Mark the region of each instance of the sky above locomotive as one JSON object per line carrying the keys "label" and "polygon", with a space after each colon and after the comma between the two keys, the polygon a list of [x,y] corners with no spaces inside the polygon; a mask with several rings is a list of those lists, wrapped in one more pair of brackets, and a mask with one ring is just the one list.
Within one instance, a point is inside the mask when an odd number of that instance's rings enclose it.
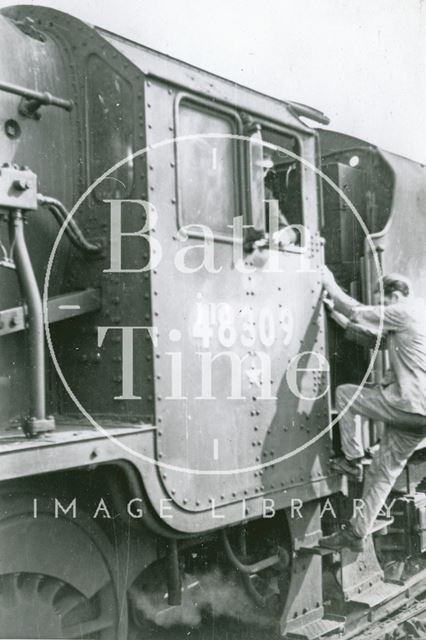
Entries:
{"label": "sky above locomotive", "polygon": [[[426,163],[426,4],[425,0],[294,0],[158,0],[45,0],[34,3],[56,8],[224,77],[276,97],[305,103],[324,111],[331,119],[331,128],[368,140],[384,148]],[[15,2],[0,0],[0,7],[30,2]]]}

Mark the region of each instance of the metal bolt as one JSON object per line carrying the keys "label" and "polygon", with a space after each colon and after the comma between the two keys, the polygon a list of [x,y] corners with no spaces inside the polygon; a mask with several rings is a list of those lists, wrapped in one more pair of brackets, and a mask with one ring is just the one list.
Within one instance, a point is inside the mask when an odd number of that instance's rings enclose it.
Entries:
{"label": "metal bolt", "polygon": [[30,184],[28,180],[22,178],[15,180],[13,183],[13,187],[18,190],[20,191],[24,191],[29,189],[30,188]]}

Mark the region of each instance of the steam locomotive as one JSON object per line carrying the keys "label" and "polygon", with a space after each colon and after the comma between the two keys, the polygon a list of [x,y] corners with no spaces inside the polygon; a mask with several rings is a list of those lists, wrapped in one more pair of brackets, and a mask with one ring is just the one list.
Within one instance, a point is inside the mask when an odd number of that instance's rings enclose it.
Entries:
{"label": "steam locomotive", "polygon": [[[228,584],[240,579],[253,609],[270,622],[278,638],[353,638],[424,592],[426,461],[419,450],[394,488],[393,522],[379,523],[365,552],[330,554],[318,548],[318,538],[340,526],[359,490],[330,468],[329,458],[339,447],[332,393],[337,383],[380,380],[386,356],[346,340],[336,327],[328,326],[319,273],[325,259],[347,291],[368,303],[379,271],[400,270],[411,277],[420,295],[424,275],[425,167],[348,136],[308,126],[305,119],[327,125],[328,119],[316,109],[262,95],[54,10],[20,5],[1,11],[0,156],[0,425],[0,638],[127,638],[130,613],[143,632],[150,619],[159,624],[179,615],[189,587],[186,575],[204,576],[218,569]],[[362,424],[366,445],[374,445],[384,425]],[[151,602],[142,612],[140,600]]]}

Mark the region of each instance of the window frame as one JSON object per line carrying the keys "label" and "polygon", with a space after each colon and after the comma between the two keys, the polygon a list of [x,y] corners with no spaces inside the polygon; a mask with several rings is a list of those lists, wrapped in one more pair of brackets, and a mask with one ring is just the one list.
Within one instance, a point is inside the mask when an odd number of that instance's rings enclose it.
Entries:
{"label": "window frame", "polygon": [[[182,102],[187,102],[190,107],[194,105],[194,109],[217,116],[229,121],[233,124],[233,135],[243,136],[243,124],[238,112],[231,108],[186,92],[181,92],[176,95],[174,110],[174,125],[176,138],[183,134],[179,130],[179,115]],[[244,177],[244,152],[241,140],[234,139],[236,149],[233,155],[233,160],[236,172],[236,180],[234,186],[235,211],[238,216],[244,216],[243,224],[247,224],[247,212]],[[185,222],[182,207],[182,192],[181,169],[179,155],[179,142],[175,140],[174,147],[176,174],[176,221],[178,229],[190,225],[194,225],[198,222]],[[230,244],[234,243],[233,230],[229,227],[229,233],[225,234],[217,231],[209,226],[213,236],[214,241]],[[204,233],[191,229],[186,232],[189,238],[205,239]]]}
{"label": "window frame", "polygon": [[[253,121],[261,126],[261,132],[270,131],[287,136],[295,139],[299,148],[299,155],[302,156],[304,141],[302,136],[294,129],[265,120],[255,114],[249,114]],[[306,224],[305,197],[305,192],[306,188],[305,181],[305,175],[306,165],[301,163],[302,167],[300,184],[301,188],[300,192],[302,219],[301,225],[308,228]],[[306,247],[298,245],[286,245],[279,249],[282,253],[290,253],[301,254],[306,251]],[[250,154],[249,144],[247,144],[246,162],[247,164],[247,173],[249,176],[250,170]],[[250,200],[249,211],[250,220],[248,224],[253,225],[253,218],[252,204]],[[262,230],[266,233],[265,217],[264,220],[264,226]],[[267,142],[261,135],[263,142]]]}

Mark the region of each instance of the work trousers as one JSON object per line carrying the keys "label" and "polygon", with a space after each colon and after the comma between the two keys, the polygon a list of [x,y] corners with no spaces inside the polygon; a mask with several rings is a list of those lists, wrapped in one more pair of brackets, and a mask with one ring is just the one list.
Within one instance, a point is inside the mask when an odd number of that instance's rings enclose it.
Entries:
{"label": "work trousers", "polygon": [[425,433],[408,430],[415,428],[426,430],[426,416],[404,412],[388,404],[379,387],[365,387],[351,405],[351,399],[359,388],[355,385],[347,384],[338,387],[336,391],[336,407],[339,413],[348,409],[340,419],[340,429],[343,452],[348,459],[361,458],[364,454],[361,436],[361,428],[356,419],[357,415],[386,423],[379,449],[367,471],[364,483],[362,499],[362,511],[357,512],[351,520],[355,533],[362,538],[369,533],[391,490],[409,458],[425,438]]}

